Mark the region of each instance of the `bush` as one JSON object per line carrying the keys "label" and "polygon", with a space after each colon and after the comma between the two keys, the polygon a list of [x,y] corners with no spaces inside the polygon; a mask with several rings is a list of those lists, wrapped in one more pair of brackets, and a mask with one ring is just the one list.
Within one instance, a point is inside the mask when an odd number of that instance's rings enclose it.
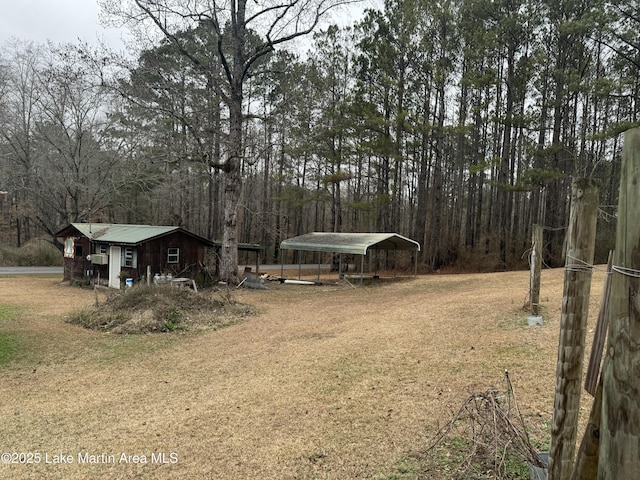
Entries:
{"label": "bush", "polygon": [[0,265],[5,266],[62,266],[62,253],[53,245],[49,241],[42,239],[37,239],[29,242],[21,248],[4,245],[0,247]]}

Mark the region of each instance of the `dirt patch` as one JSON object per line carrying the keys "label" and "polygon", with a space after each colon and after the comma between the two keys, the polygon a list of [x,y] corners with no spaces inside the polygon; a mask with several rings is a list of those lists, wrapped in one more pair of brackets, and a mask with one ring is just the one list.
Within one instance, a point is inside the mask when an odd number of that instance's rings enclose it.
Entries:
{"label": "dirt patch", "polygon": [[[319,286],[271,285],[269,290],[245,290],[234,293],[237,301],[259,307],[260,314],[224,329],[181,335],[112,335],[88,330],[63,322],[69,312],[94,303],[93,293],[57,285],[56,279],[0,279],[0,304],[22,305],[17,314],[0,324],[0,331],[16,335],[18,355],[0,370],[1,417],[0,438],[8,450],[73,455],[73,464],[0,465],[0,476],[11,478],[47,478],[260,479],[430,478],[414,466],[412,452],[420,451],[472,392],[503,387],[504,369],[508,369],[531,437],[541,446],[548,445],[552,414],[563,270],[545,270],[542,277],[543,326],[528,327],[522,305],[526,299],[529,279],[528,271],[475,275],[432,275],[376,286],[323,285]],[[594,272],[590,331],[594,326],[604,274]],[[108,455],[94,464],[78,462],[78,454]],[[144,456],[147,463],[121,461],[122,454]],[[586,398],[580,414],[585,419],[591,402]],[[166,463],[150,460],[160,453],[166,454]]]}

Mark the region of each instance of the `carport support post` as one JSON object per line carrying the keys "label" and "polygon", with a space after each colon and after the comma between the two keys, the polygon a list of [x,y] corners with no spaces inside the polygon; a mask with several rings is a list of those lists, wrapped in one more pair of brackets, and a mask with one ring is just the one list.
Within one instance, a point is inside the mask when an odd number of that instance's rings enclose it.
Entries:
{"label": "carport support post", "polygon": [[396,277],[397,273],[397,249],[394,248],[394,278]]}
{"label": "carport support post", "polygon": [[572,183],[572,193],[565,265],[564,287],[556,375],[556,382],[550,452],[550,460],[548,468],[549,480],[569,480],[573,467],[581,390],[584,349],[590,294],[592,267],[594,257],[596,225],[599,199],[599,188],[592,179],[574,179]]}

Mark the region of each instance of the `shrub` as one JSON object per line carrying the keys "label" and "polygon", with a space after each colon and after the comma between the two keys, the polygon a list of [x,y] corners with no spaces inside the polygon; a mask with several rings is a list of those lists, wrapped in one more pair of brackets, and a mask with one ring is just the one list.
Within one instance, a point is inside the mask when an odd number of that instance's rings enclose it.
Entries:
{"label": "shrub", "polygon": [[20,248],[4,245],[0,246],[0,265],[5,266],[58,266],[62,265],[62,254],[55,246],[45,239],[37,239],[29,242]]}

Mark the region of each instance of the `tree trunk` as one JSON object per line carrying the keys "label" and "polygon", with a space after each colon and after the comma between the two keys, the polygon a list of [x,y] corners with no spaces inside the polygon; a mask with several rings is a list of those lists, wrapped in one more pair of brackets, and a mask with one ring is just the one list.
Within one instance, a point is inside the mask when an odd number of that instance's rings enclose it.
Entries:
{"label": "tree trunk", "polygon": [[445,103],[445,88],[442,84],[438,86],[437,102],[438,106],[434,159],[433,176],[433,181],[431,191],[431,218],[429,223],[431,231],[428,233],[430,240],[428,246],[425,246],[427,261],[431,269],[436,270],[441,266],[441,238],[442,220],[444,215],[443,208],[443,173],[444,137]]}
{"label": "tree trunk", "polygon": [[225,166],[223,243],[221,252],[220,267],[220,278],[229,284],[237,284],[238,244],[237,210],[239,205],[242,182],[243,132],[243,87],[245,72],[245,56],[246,30],[245,14],[246,0],[237,1],[236,11],[232,15],[232,40],[233,62],[229,72],[230,92],[228,102],[229,114],[228,158]]}
{"label": "tree trunk", "polygon": [[419,154],[419,160],[417,202],[415,237],[418,241],[422,243],[422,249],[420,254],[424,259],[424,254],[427,244],[427,230],[426,232],[429,201],[428,179],[429,167],[429,138],[427,134],[427,126],[429,122],[429,108],[431,96],[431,89],[427,88],[423,95],[423,109],[421,123]]}
{"label": "tree trunk", "polygon": [[516,45],[512,43],[508,46],[507,61],[506,96],[505,118],[504,121],[503,138],[498,175],[497,198],[498,208],[499,258],[501,266],[506,269],[507,265],[507,254],[508,228],[511,208],[509,184],[512,147],[511,149],[514,100],[515,54]]}
{"label": "tree trunk", "polygon": [[236,284],[238,280],[237,276],[238,254],[237,248],[238,244],[237,212],[239,204],[242,183],[241,170],[242,138],[242,96],[241,87],[232,93],[232,104],[230,108],[229,157],[225,168],[223,245],[222,246],[219,271],[221,279],[229,284]]}

